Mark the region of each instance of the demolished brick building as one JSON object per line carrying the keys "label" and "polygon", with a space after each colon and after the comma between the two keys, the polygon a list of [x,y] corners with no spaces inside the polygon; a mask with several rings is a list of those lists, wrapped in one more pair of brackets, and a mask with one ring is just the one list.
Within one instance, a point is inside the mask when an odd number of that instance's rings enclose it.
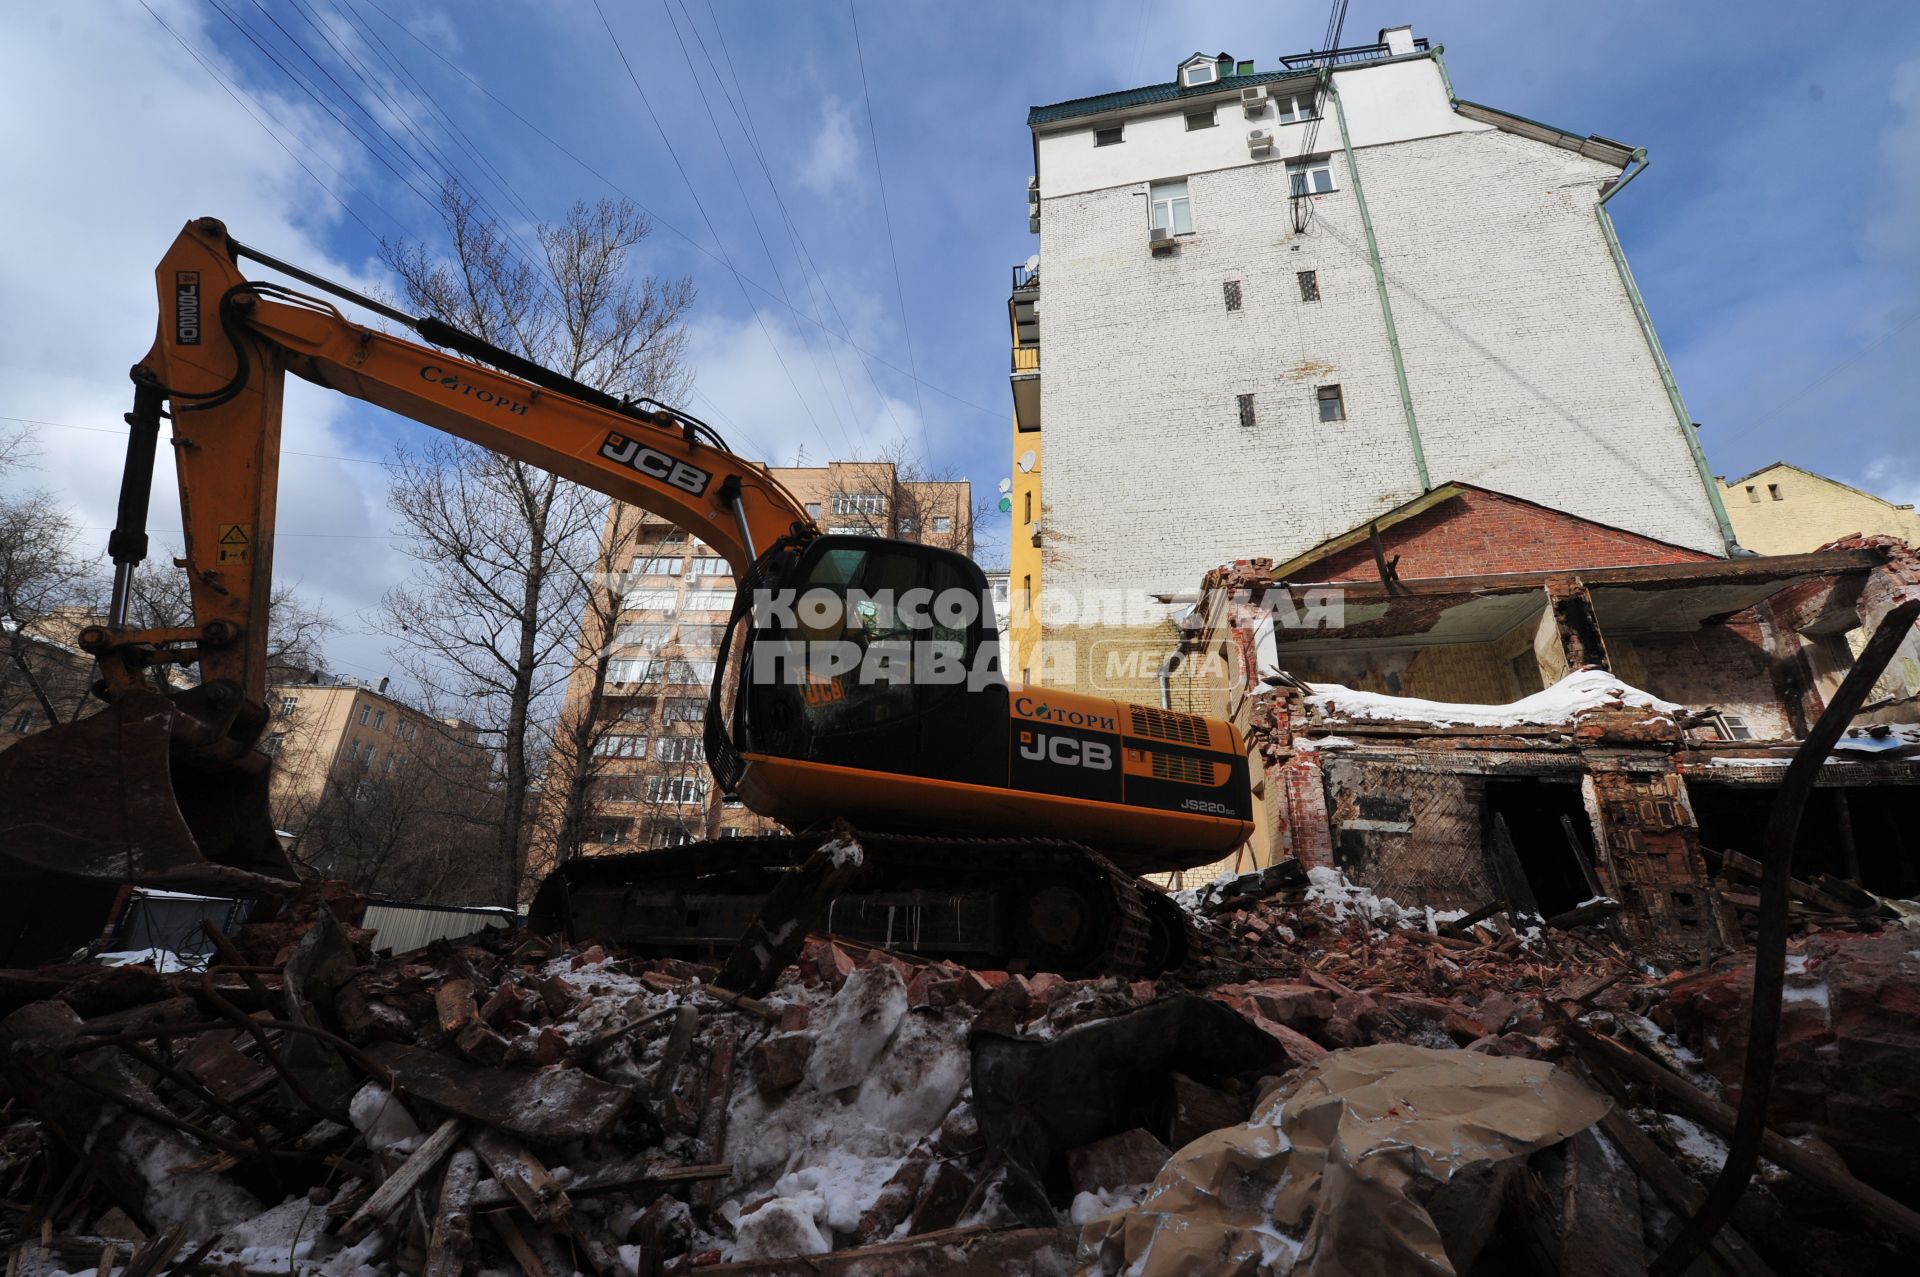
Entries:
{"label": "demolished brick building", "polygon": [[[1635,942],[1699,954],[1736,940],[1742,893],[1714,880],[1726,853],[1757,854],[1770,798],[1794,752],[1882,614],[1920,589],[1920,554],[1894,538],[1850,536],[1811,554],[1721,559],[1465,483],[1447,483],[1285,563],[1246,559],[1209,573],[1185,633],[1190,707],[1233,716],[1255,751],[1260,834],[1249,853],[1260,865],[1290,855],[1309,865],[1331,865],[1395,898],[1466,910],[1501,900],[1551,915],[1599,895],[1616,899]],[[1912,814],[1920,788],[1920,736],[1912,693],[1920,688],[1920,637],[1910,634],[1859,722],[1824,767],[1794,855],[1796,876],[1831,874],[1883,895],[1907,896],[1920,887]],[[1302,596],[1338,601],[1301,612]],[[1212,705],[1192,693],[1209,682]]]}

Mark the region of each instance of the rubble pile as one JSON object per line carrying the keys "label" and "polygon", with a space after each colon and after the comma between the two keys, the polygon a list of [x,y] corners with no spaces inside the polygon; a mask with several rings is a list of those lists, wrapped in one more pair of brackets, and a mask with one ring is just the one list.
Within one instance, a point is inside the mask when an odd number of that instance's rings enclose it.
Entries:
{"label": "rubble pile", "polygon": [[[1640,1263],[1700,1194],[1738,1077],[1744,969],[1650,970],[1590,923],[1550,927],[1400,908],[1326,871],[1284,866],[1180,895],[1195,929],[1193,960],[1157,980],[975,970],[815,934],[759,999],[716,985],[719,968],[500,929],[374,961],[356,897],[334,886],[308,886],[276,920],[243,927],[197,972],[86,964],[0,974],[0,1231],[16,1272],[519,1273],[560,1275],[1202,1272],[1335,1273],[1416,1261],[1423,1271],[1532,1272],[1592,1243]],[[1816,1129],[1872,1130],[1851,1094],[1913,1109],[1889,1014],[1911,1029],[1914,957],[1887,935],[1796,940],[1800,975],[1824,984],[1794,983],[1789,1019],[1819,1005],[1826,1019],[1787,1036],[1818,1081],[1784,1086],[1780,1149],[1721,1245],[1788,1253],[1817,1241],[1812,1271],[1896,1271],[1920,1236],[1920,1216],[1856,1180]],[[1897,1162],[1907,1127],[1889,1123],[1877,1148]],[[1218,1208],[1183,1205],[1234,1182]],[[1273,1210],[1247,1212],[1284,1182]]]}

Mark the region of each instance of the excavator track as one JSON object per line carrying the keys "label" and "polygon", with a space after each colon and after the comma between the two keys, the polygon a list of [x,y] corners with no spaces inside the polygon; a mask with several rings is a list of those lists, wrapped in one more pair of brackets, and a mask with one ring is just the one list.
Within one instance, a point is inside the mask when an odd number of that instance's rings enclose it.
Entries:
{"label": "excavator track", "polygon": [[[823,928],[856,940],[986,967],[1056,971],[1071,975],[1139,972],[1167,947],[1157,942],[1139,881],[1090,848],[1067,840],[954,838],[862,833],[855,836],[866,858],[863,879],[834,900]],[[563,930],[579,940],[601,940],[671,952],[722,956],[758,914],[778,877],[800,866],[831,834],[723,839],[646,852],[571,860],[550,876],[534,902],[529,922],[538,929]]]}

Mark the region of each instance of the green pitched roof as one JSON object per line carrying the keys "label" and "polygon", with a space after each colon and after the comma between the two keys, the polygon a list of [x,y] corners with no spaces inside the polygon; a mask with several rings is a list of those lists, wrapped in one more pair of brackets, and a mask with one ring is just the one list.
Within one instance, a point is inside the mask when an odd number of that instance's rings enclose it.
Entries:
{"label": "green pitched roof", "polygon": [[1277,70],[1243,75],[1226,75],[1207,85],[1183,87],[1176,81],[1098,95],[1030,108],[1028,123],[1032,127],[1124,108],[1219,94],[1229,90],[1287,80],[1311,81],[1316,71]]}

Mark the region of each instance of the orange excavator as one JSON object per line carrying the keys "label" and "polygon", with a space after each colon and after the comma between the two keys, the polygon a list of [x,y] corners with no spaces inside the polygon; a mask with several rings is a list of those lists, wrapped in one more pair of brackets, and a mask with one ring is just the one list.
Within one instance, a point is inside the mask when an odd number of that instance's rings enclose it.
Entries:
{"label": "orange excavator", "polygon": [[[565,477],[685,527],[731,563],[739,593],[718,651],[703,744],[719,788],[794,833],[563,862],[534,902],[534,922],[594,937],[688,949],[738,939],[772,889],[828,841],[830,826],[856,828],[867,866],[857,889],[833,901],[833,930],[923,952],[1069,972],[1154,969],[1179,958],[1179,910],[1135,875],[1207,864],[1236,848],[1252,831],[1246,749],[1231,725],[1190,715],[1003,682],[990,592],[981,570],[964,555],[914,542],[823,533],[765,467],[735,456],[704,422],[657,402],[618,400],[432,318],[414,317],[238,243],[212,218],[187,224],[157,268],[160,319],[155,345],[135,368],[131,434],[110,553],[115,570],[109,617],[78,636],[99,664],[102,712],[22,740],[0,755],[0,942],[15,963],[63,957],[98,934],[123,884],[267,896],[289,875],[268,813],[267,636],[285,374],[290,373]],[[195,625],[156,631],[126,625],[133,571],[146,555],[149,497],[162,417],[170,418]],[[350,320],[327,298],[243,274],[247,259],[413,331],[423,345]],[[195,666],[198,680],[155,673]]]}

